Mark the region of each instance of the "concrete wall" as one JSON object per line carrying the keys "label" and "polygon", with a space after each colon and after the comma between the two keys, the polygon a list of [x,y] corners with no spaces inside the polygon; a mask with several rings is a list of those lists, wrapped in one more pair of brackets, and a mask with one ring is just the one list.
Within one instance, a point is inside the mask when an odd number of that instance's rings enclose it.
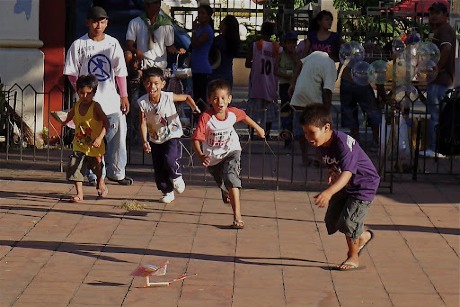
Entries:
{"label": "concrete wall", "polygon": [[247,87],[249,78],[250,69],[246,68],[245,65],[245,59],[243,58],[235,58],[233,64],[233,70],[234,86],[243,87]]}
{"label": "concrete wall", "polygon": [[[19,86],[14,88],[24,88],[30,84],[37,92],[43,92],[44,58],[43,54],[39,49],[43,44],[39,39],[39,0],[1,0],[0,5],[0,77],[7,90],[15,84]],[[33,129],[35,125],[34,120],[34,108],[35,94],[32,90],[28,89],[23,94],[18,92],[18,113],[24,112],[24,117],[28,125]],[[37,122],[36,120],[37,133],[41,132],[43,125],[43,103],[44,99],[43,95],[37,95]]]}

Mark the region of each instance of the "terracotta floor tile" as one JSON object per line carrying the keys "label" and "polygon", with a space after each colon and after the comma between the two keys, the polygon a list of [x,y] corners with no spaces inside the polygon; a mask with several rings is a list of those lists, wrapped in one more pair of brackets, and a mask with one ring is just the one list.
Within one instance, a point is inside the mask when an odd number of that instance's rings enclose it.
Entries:
{"label": "terracotta floor tile", "polygon": [[[264,190],[246,189],[241,190],[242,212],[246,228],[242,230],[229,229],[233,219],[231,207],[222,203],[220,191],[204,168],[200,168],[204,185],[194,186],[186,180],[187,188],[171,205],[159,203],[160,192],[156,189],[151,170],[140,166],[133,185],[127,187],[108,182],[110,190],[109,198],[97,201],[94,188],[84,186],[85,202],[73,205],[65,200],[75,191],[60,172],[43,170],[36,166],[28,171],[0,167],[0,306],[53,306],[175,306],[243,306],[421,306],[457,306],[459,302],[459,269],[458,214],[460,189],[437,182],[397,182],[393,194],[383,193],[378,195],[370,208],[366,223],[377,235],[359,259],[366,269],[353,272],[330,271],[331,267],[343,261],[347,251],[344,236],[339,233],[329,236],[323,221],[326,210],[313,205],[312,198],[319,192],[308,185],[305,191],[274,190],[268,182]],[[131,276],[131,272],[140,264],[160,265],[168,259],[169,263],[166,275],[151,277],[156,281],[168,281],[184,273],[197,275],[161,288],[143,288],[143,278]],[[145,205],[144,210],[129,212],[120,207],[125,201],[134,199]],[[320,174],[313,170],[308,176]],[[49,182],[49,178],[57,178],[55,182]]]}

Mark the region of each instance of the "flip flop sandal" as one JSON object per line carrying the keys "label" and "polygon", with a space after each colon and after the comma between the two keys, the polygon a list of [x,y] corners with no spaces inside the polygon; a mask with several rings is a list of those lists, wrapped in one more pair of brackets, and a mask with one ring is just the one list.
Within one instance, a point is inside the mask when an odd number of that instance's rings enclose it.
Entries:
{"label": "flip flop sandal", "polygon": [[84,200],[82,199],[84,198],[82,198],[78,196],[72,196],[69,200],[69,202],[74,203],[78,203]]}
{"label": "flip flop sandal", "polygon": [[[360,266],[357,264],[353,262],[349,261],[345,261],[340,265],[335,268],[336,270],[343,271],[348,271],[361,270],[367,267],[365,266]],[[349,266],[349,268],[342,268],[340,267],[344,265]]]}

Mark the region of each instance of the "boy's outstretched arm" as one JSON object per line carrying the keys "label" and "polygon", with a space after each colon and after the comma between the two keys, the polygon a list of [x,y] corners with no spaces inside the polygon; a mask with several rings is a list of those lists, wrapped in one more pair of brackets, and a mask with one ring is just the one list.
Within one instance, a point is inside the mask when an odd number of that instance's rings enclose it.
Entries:
{"label": "boy's outstretched arm", "polygon": [[315,196],[314,195],[315,201],[315,205],[317,205],[322,208],[323,207],[327,206],[332,196],[338,192],[343,188],[344,188],[349,181],[353,174],[349,171],[343,171],[338,177],[335,182],[331,184],[328,188],[319,194]]}
{"label": "boy's outstretched arm", "polygon": [[247,115],[244,121],[243,119],[243,122],[254,129],[257,133],[259,137],[264,138],[265,138],[265,133],[264,129],[263,129],[253,120],[248,116]]}
{"label": "boy's outstretched arm", "polygon": [[73,108],[67,113],[67,117],[66,118],[62,123],[63,126],[67,125],[73,118],[75,113],[74,108]]}
{"label": "boy's outstretched arm", "polygon": [[193,112],[197,113],[201,113],[201,112],[193,99],[190,95],[184,94],[173,94],[173,101],[176,102],[186,102],[191,108]]}
{"label": "boy's outstretched arm", "polygon": [[151,152],[151,148],[147,138],[147,129],[146,118],[145,113],[140,110],[139,109],[140,124],[140,128],[143,145],[143,148],[144,152],[149,153]]}

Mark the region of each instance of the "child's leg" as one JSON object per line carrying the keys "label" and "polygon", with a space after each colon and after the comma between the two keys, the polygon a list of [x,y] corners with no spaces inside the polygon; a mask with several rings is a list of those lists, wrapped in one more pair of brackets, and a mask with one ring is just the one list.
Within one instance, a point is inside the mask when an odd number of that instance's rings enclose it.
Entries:
{"label": "child's leg", "polygon": [[69,163],[67,168],[67,172],[66,176],[67,180],[73,181],[76,189],[76,195],[71,197],[70,200],[72,202],[79,202],[83,200],[83,187],[84,173],[86,170],[86,165],[85,160],[86,156],[83,153],[75,151],[70,157]]}
{"label": "child's leg", "polygon": [[238,188],[230,188],[229,191],[229,195],[230,201],[234,215],[234,221],[238,222],[242,222],[241,210],[240,197],[240,189]]}
{"label": "child's leg", "polygon": [[222,179],[225,186],[227,188],[234,216],[234,222],[233,226],[240,228],[244,226],[241,213],[240,194],[241,183],[240,174],[240,163],[241,151],[234,151],[226,157],[227,158],[223,161],[222,174]]}
{"label": "child's leg", "polygon": [[169,179],[175,179],[182,176],[181,169],[181,165],[179,162],[182,156],[182,147],[179,138],[173,138],[163,143],[165,169],[166,169],[168,173]]}
{"label": "child's leg", "polygon": [[74,183],[76,190],[76,195],[71,197],[70,201],[73,202],[79,202],[83,200],[83,182],[81,181],[75,181]]}
{"label": "child's leg", "polygon": [[95,174],[97,178],[97,182],[96,189],[98,191],[98,195],[102,197],[103,197],[107,196],[108,190],[105,184],[104,177],[102,176],[103,170],[103,160],[102,156],[100,157],[95,157],[93,161],[94,165],[92,166]]}
{"label": "child's leg", "polygon": [[346,260],[339,266],[339,269],[344,270],[352,269],[359,266],[359,252],[364,245],[370,240],[372,235],[369,231],[363,231],[360,236],[358,240],[354,240],[351,238],[347,236],[345,236],[347,242],[348,250],[348,256]]}
{"label": "child's leg", "polygon": [[346,270],[355,268],[359,266],[359,255],[358,255],[360,246],[368,240],[367,236],[371,234],[364,230],[364,221],[370,202],[358,200],[351,198],[347,198],[345,205],[342,211],[341,218],[339,219],[337,227],[340,232],[344,233],[346,238],[348,249],[347,259],[339,266],[339,269]]}
{"label": "child's leg", "polygon": [[168,193],[173,191],[173,185],[169,177],[169,173],[166,169],[167,165],[166,164],[166,159],[165,144],[158,144],[150,143],[152,151],[151,150],[152,156],[153,166],[155,174],[155,180],[157,188],[164,194]]}

